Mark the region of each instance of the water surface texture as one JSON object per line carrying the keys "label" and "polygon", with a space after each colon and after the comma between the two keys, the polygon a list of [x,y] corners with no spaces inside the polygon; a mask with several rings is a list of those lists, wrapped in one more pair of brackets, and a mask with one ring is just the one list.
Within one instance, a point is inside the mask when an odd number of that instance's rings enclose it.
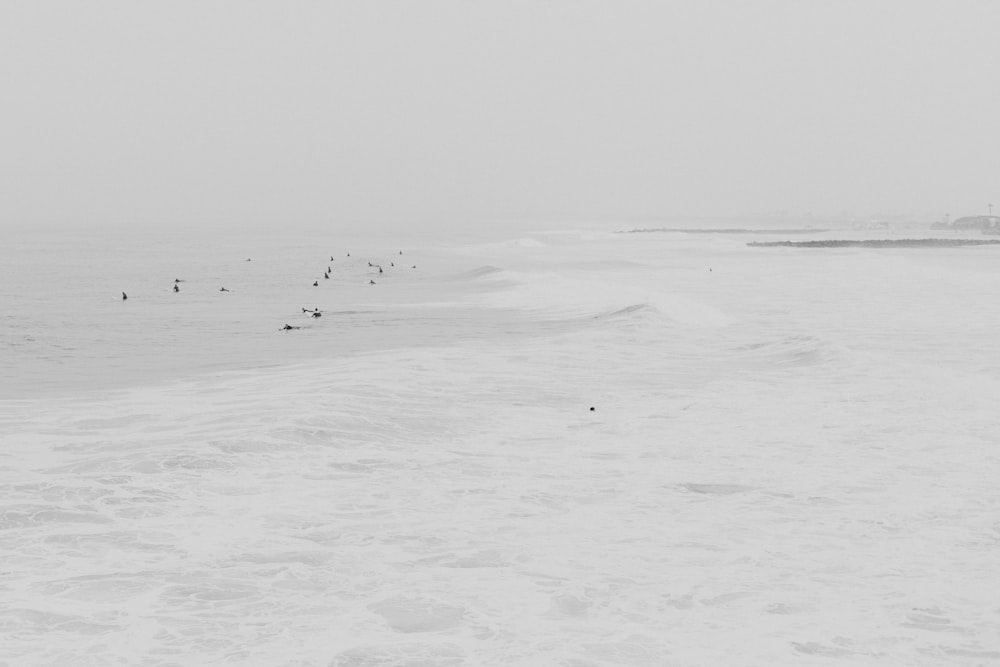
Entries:
{"label": "water surface texture", "polygon": [[[569,665],[971,665],[1000,663],[1000,602],[996,586],[1000,547],[1000,362],[995,341],[1000,325],[1000,251],[996,248],[751,248],[742,234],[616,234],[608,231],[537,233],[509,239],[415,240],[268,237],[171,239],[27,235],[4,247],[0,344],[0,665]],[[845,239],[843,230],[794,238]]]}

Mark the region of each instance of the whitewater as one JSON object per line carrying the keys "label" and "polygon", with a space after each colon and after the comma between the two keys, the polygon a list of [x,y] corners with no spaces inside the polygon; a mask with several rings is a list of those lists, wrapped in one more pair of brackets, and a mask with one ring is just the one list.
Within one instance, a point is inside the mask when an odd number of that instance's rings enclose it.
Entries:
{"label": "whitewater", "polygon": [[343,667],[403,665],[1000,665],[1000,436],[999,409],[1000,251],[995,247],[906,249],[750,247],[748,241],[912,237],[914,230],[724,233],[626,232],[628,225],[448,237],[269,233],[226,234],[31,232],[7,239],[0,256],[0,665],[317,665]]}

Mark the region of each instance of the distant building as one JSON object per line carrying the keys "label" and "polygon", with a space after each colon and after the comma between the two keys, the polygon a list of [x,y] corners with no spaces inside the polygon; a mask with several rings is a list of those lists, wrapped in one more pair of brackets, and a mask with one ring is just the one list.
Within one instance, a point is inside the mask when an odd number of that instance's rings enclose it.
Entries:
{"label": "distant building", "polygon": [[956,219],[952,224],[952,229],[979,229],[984,231],[984,233],[996,233],[990,230],[996,230],[1000,229],[1000,216],[986,215],[988,216],[967,216]]}

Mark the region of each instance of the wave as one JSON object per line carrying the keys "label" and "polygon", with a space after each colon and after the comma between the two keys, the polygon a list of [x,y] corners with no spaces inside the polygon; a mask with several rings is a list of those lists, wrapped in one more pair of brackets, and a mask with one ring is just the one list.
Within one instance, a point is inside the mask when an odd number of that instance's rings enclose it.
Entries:
{"label": "wave", "polygon": [[845,352],[842,347],[825,338],[806,334],[793,334],[774,340],[742,345],[733,349],[734,355],[755,366],[774,367],[801,367],[818,365],[841,360]]}
{"label": "wave", "polygon": [[453,277],[454,280],[463,281],[470,281],[497,275],[503,273],[503,269],[492,265],[484,265],[458,274]]}

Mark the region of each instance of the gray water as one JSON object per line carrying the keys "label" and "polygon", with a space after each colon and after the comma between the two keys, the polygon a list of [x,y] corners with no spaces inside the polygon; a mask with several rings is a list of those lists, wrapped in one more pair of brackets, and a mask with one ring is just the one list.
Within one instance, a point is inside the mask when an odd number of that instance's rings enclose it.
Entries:
{"label": "gray water", "polygon": [[[0,460],[0,664],[335,665],[989,664],[1000,661],[994,576],[1000,542],[996,397],[1000,392],[1000,362],[990,341],[1000,322],[997,250],[989,248],[903,250],[750,248],[744,236],[566,230],[512,238],[410,239],[405,247],[382,238],[160,237],[19,238],[4,247]],[[300,308],[319,306],[325,316],[312,320]]]}

